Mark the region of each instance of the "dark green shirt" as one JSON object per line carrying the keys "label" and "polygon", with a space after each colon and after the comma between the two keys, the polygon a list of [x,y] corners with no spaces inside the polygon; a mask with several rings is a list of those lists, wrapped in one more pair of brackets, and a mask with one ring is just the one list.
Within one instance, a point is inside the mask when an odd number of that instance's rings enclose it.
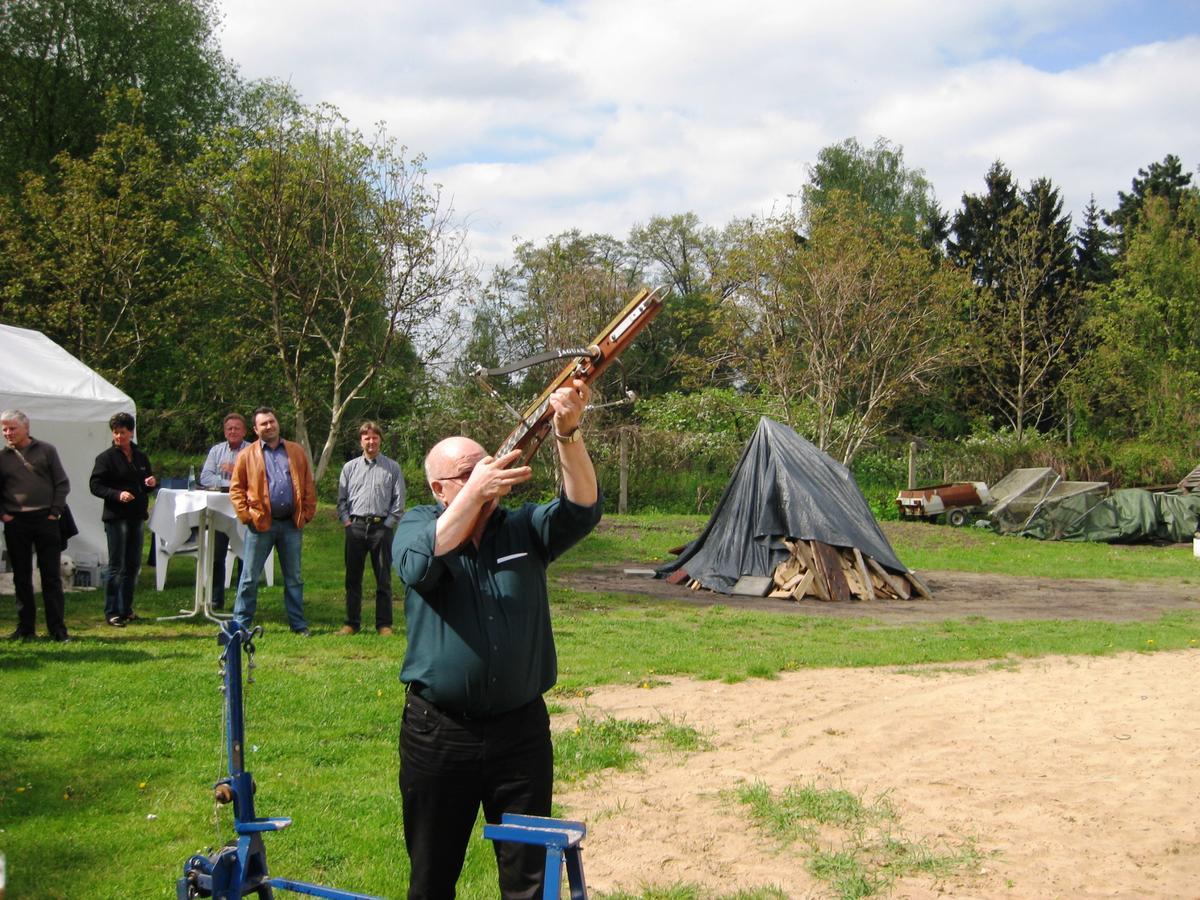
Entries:
{"label": "dark green shirt", "polygon": [[402,683],[417,687],[423,697],[446,709],[476,716],[497,715],[528,704],[554,685],[557,675],[556,653],[551,626],[546,577],[546,566],[589,533],[600,519],[602,502],[582,507],[560,497],[544,505],[526,504],[515,510],[497,509],[489,521],[477,550],[471,540],[442,557],[433,556],[436,522],[441,506],[418,506],[406,512],[397,527],[392,547],[395,570],[406,586],[405,601],[407,649],[400,676]]}

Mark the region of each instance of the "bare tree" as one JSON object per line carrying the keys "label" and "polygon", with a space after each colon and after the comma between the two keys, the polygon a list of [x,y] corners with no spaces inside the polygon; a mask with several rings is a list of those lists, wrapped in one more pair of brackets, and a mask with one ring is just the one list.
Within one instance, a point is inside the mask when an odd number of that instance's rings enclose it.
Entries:
{"label": "bare tree", "polygon": [[333,110],[324,106],[310,112],[280,103],[242,150],[240,135],[231,135],[221,155],[238,159],[224,177],[213,181],[205,206],[226,270],[244,301],[238,311],[240,334],[266,348],[277,361],[296,416],[296,439],[312,450],[310,430],[316,414],[329,417],[315,468],[319,479],[327,468],[347,409],[371,384],[405,341],[433,352],[449,332],[443,326],[447,303],[470,281],[463,237],[437,187],[428,185],[421,157],[410,160],[381,134],[368,143]]}
{"label": "bare tree", "polygon": [[1069,355],[1078,317],[1063,307],[1072,296],[1070,284],[1058,285],[1053,276],[1064,265],[1059,257],[1070,248],[1054,250],[1059,245],[1047,242],[1033,215],[1024,207],[1018,207],[1005,218],[996,240],[996,259],[1005,276],[997,288],[983,288],[972,306],[972,334],[965,346],[1018,440],[1022,440],[1026,427],[1037,424],[1058,396],[1069,374],[1079,363]]}
{"label": "bare tree", "polygon": [[839,192],[816,211],[805,238],[800,231],[801,222],[793,217],[744,223],[742,235],[730,257],[730,280],[738,285],[723,305],[724,322],[713,342],[712,364],[732,367],[748,382],[773,393],[788,424],[807,423],[814,443],[849,463],[864,445],[896,426],[890,415],[909,392],[923,390],[928,379],[947,365],[950,354],[948,332],[953,304],[970,285],[947,265],[933,263],[915,236],[886,223],[851,196]]}

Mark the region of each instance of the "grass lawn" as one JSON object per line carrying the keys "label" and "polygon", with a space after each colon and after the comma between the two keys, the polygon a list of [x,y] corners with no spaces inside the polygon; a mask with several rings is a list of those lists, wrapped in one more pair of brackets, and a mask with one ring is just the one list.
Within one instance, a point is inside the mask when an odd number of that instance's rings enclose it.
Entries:
{"label": "grass lawn", "polygon": [[[3,726],[0,730],[0,848],[7,860],[8,896],[24,898],[174,897],[174,882],[190,854],[223,844],[231,835],[231,815],[212,802],[211,789],[225,766],[216,627],[206,621],[153,622],[191,604],[194,563],[182,558],[171,563],[165,591],[157,593],[151,569],[142,573],[136,604],[148,623],[119,630],[102,625],[103,598],[98,591],[69,593],[67,607],[74,643],[0,644]],[[327,507],[305,536],[305,607],[315,635],[310,641],[289,634],[283,613],[281,582],[260,592],[259,621],[265,627],[246,701],[246,767],[256,776],[258,815],[294,817],[291,829],[264,837],[272,874],[392,897],[404,895],[408,866],[400,831],[396,746],[403,693],[397,677],[404,648],[403,636],[381,639],[369,630],[348,639],[332,635],[343,619],[341,533]],[[560,660],[560,683],[549,699],[553,710],[565,710],[579,693],[604,683],[652,683],[665,674],[721,679],[769,678],[784,670],[815,666],[897,665],[1061,653],[1092,654],[1156,647],[1156,652],[1194,646],[1200,635],[1200,618],[1184,612],[1141,623],[955,621],[892,627],[869,619],[835,620],[641,601],[619,594],[591,594],[569,588],[571,570],[597,563],[659,559],[700,531],[700,517],[609,516],[600,530],[556,565],[551,584]],[[911,523],[886,526],[899,557],[912,567],[1076,577],[1197,579],[1200,562],[1176,548],[1041,543]],[[571,757],[596,768],[617,764],[638,731],[599,725],[578,740],[595,740],[592,753],[571,738]],[[473,840],[459,896],[494,897],[495,873],[489,844]],[[0,630],[16,627],[12,601],[0,603]],[[561,778],[581,774],[563,766]]]}

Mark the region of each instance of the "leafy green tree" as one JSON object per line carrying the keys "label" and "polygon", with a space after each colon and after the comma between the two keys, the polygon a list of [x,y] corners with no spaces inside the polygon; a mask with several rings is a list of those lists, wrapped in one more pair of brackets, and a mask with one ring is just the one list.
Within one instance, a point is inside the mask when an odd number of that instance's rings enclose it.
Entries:
{"label": "leafy green tree", "polygon": [[928,249],[940,248],[948,236],[948,218],[938,205],[933,188],[922,169],[910,169],[904,163],[903,148],[880,136],[871,148],[863,148],[854,137],[819,150],[817,162],[809,168],[810,183],[801,190],[804,208],[810,212],[826,204],[834,191],[843,191],[859,198],[884,221],[896,221],[902,229],[918,237]]}
{"label": "leafy green tree", "polygon": [[795,425],[807,416],[813,442],[850,462],[863,446],[896,427],[893,413],[908,394],[921,391],[950,358],[949,329],[955,304],[970,290],[963,275],[948,264],[933,262],[914,234],[873,212],[859,199],[841,192],[831,195],[807,222],[791,217],[745,222],[729,256],[728,278],[737,287],[722,305],[721,328],[709,343],[712,361],[736,369],[742,381],[776,397],[782,416]]}
{"label": "leafy green tree", "polygon": [[[523,241],[514,251],[515,262],[511,266],[497,268],[487,286],[484,301],[475,312],[473,352],[494,353],[493,360],[511,362],[546,350],[584,347],[623,307],[642,282],[623,244],[609,235],[585,235],[574,229],[552,237],[541,245]],[[639,389],[642,370],[636,345],[621,358],[621,365],[610,369],[596,387],[602,399],[618,398],[628,389]],[[511,383],[514,408],[519,408],[538,395],[550,377],[548,370],[564,363],[548,363],[547,367],[516,372]],[[474,360],[489,368],[494,362]]]}
{"label": "leafy green tree", "polygon": [[118,122],[101,136],[99,146],[85,159],[62,153],[54,161],[52,176],[30,175],[19,198],[0,202],[0,315],[7,321],[41,329],[89,365],[127,389],[136,386],[131,375],[157,344],[172,342],[181,320],[176,310],[189,308],[190,295],[184,237],[187,225],[180,211],[180,175],[139,123]]}
{"label": "leafy green tree", "polygon": [[[1049,308],[1051,318],[1067,312],[1062,307],[1073,302],[1074,294],[1065,290],[1072,282],[1074,271],[1074,245],[1071,227],[1071,215],[1063,213],[1063,200],[1060,192],[1048,178],[1039,178],[1033,182],[1028,190],[1022,192],[1022,206],[1028,213],[1036,252],[1043,262],[1039,270],[1039,278],[1036,288],[1038,301]],[[1005,259],[1012,261],[1011,247],[1004,245]],[[1011,269],[1011,262],[1004,269]]]}
{"label": "leafy green tree", "polygon": [[1200,426],[1200,192],[1191,189],[1181,194],[1173,207],[1168,197],[1147,195],[1135,227],[1127,236],[1126,251],[1116,264],[1116,279],[1094,291],[1095,312],[1087,324],[1094,348],[1084,361],[1081,379],[1090,429],[1107,437],[1126,438],[1145,436],[1193,445]]}
{"label": "leafy green tree", "polygon": [[1178,209],[1181,198],[1187,194],[1191,185],[1192,173],[1183,173],[1180,159],[1172,154],[1168,154],[1161,163],[1155,162],[1144,168],[1139,168],[1137,176],[1133,179],[1130,193],[1118,192],[1118,205],[1116,210],[1105,215],[1105,223],[1116,231],[1120,244],[1124,247],[1126,236],[1136,229],[1147,198],[1154,196],[1164,198],[1173,215]]}
{"label": "leafy green tree", "polygon": [[644,270],[650,285],[668,285],[670,293],[666,306],[653,325],[638,341],[637,349],[652,375],[647,381],[655,393],[699,386],[710,377],[701,348],[702,342],[713,334],[717,306],[732,287],[718,280],[727,250],[728,235],[702,224],[694,212],[667,217],[655,216],[645,225],[632,228],[627,244],[638,269]]}
{"label": "leafy green tree", "polygon": [[53,160],[64,152],[80,160],[91,155],[107,128],[105,111],[108,95],[136,88],[140,94],[141,118],[147,133],[169,159],[181,150],[195,151],[199,136],[224,117],[236,89],[232,66],[221,54],[214,34],[218,14],[215,0],[4,0],[0,5],[0,184],[0,192],[17,192],[22,171],[50,175]]}
{"label": "leafy green tree", "polygon": [[435,354],[449,329],[450,304],[469,283],[463,238],[436,186],[428,186],[422,158],[407,159],[383,134],[367,141],[332,108],[303,109],[285,95],[267,98],[268,107],[250,134],[245,128],[228,129],[196,167],[200,201],[227,290],[240,301],[228,311],[224,329],[238,344],[238,354],[277,376],[295,420],[295,439],[311,448],[314,428],[321,446],[315,460],[318,479],[328,467],[344,418],[409,343]]}

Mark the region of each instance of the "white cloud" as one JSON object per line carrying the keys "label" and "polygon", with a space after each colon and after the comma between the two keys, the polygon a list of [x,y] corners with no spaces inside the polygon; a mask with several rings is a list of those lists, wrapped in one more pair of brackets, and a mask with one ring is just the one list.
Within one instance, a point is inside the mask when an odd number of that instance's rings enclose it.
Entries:
{"label": "white cloud", "polygon": [[1138,169],[1173,152],[1195,167],[1200,146],[1200,38],[1181,32],[1164,41],[1092,56],[1084,65],[1027,64],[1021,54],[1040,39],[1052,48],[1081,33],[1081,24],[1117,22],[1128,4],[1074,0],[1011,0],[984,5],[955,2],[749,2],[614,0],[497,3],[361,2],[346,7],[313,0],[228,0],[222,46],[247,76],[289,79],[308,102],[330,100],[365,132],[382,119],[395,139],[429,158],[432,174],[472,223],[471,248],[487,264],[507,261],[513,235],[536,241],[569,228],[621,236],[651,216],[692,210],[713,226],[788,203],[821,147],[853,135],[866,145],[881,135],[903,146],[908,165],[925,169],[944,207],[955,208],[963,191],[979,191],[989,163],[1000,157],[1023,184],[1045,174],[1063,189],[1069,209],[1080,210],[1090,194],[1110,208]]}

